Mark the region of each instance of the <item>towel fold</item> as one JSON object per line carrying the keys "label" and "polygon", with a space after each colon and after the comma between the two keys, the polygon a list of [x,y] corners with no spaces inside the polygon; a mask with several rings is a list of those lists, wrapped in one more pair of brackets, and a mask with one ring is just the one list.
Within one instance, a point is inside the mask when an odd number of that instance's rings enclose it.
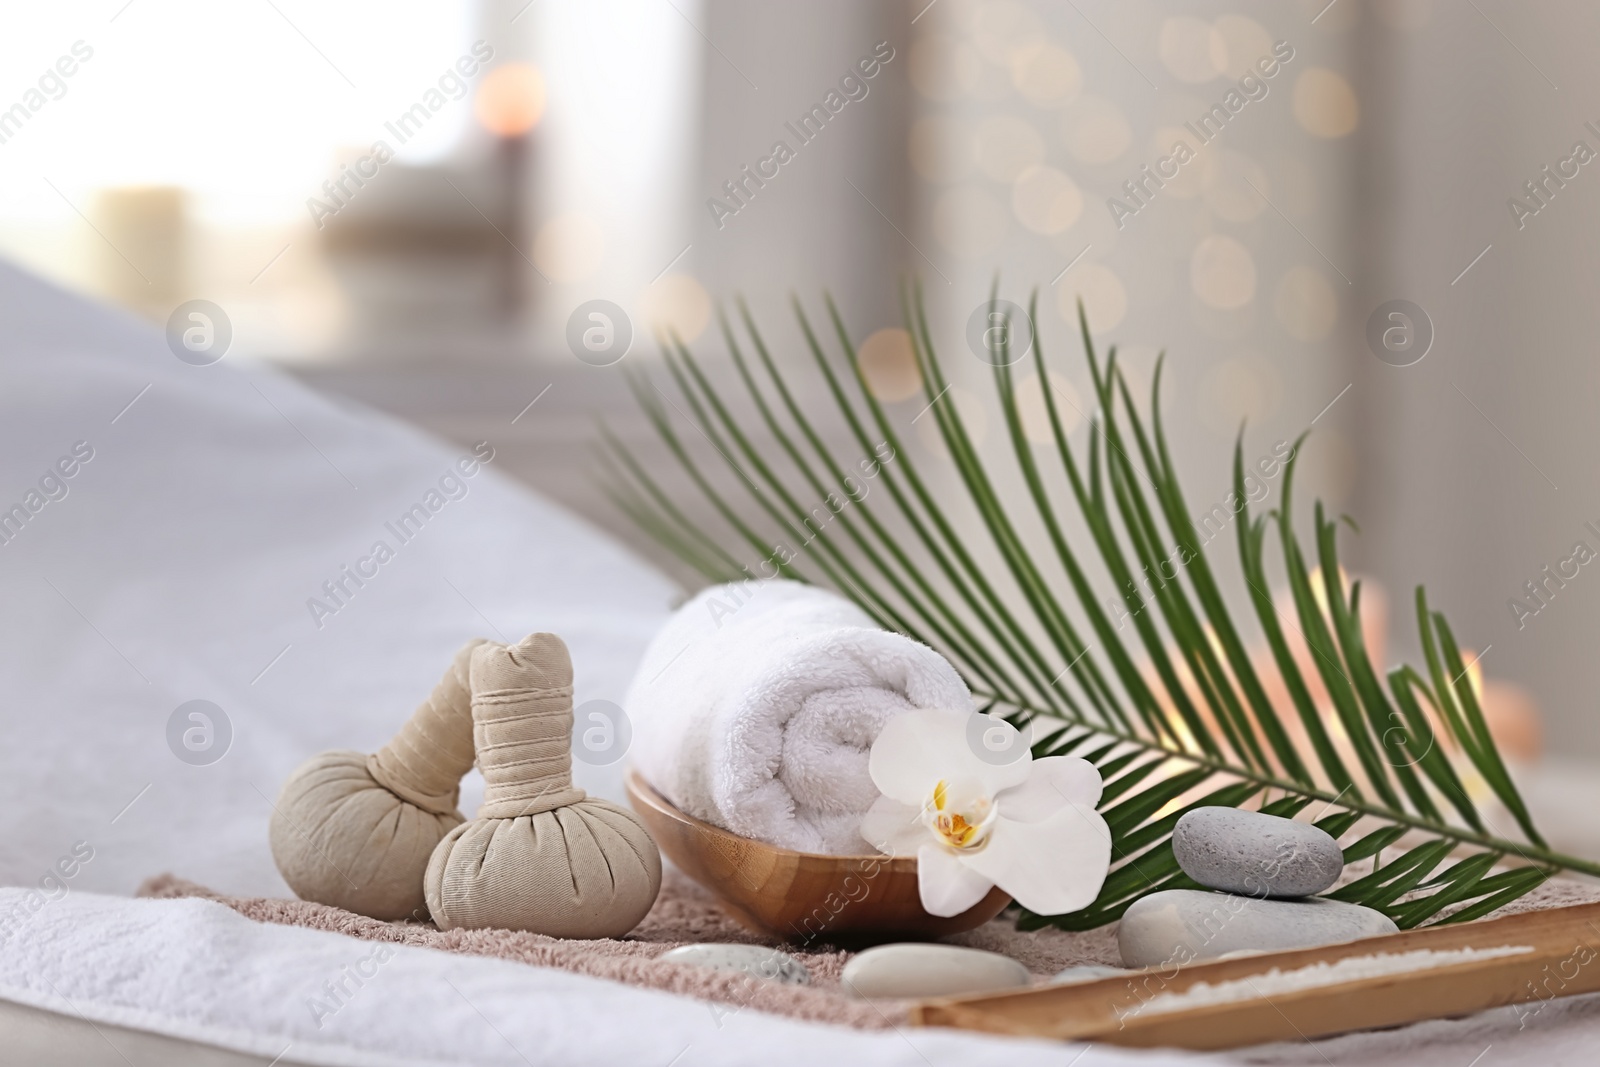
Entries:
{"label": "towel fold", "polygon": [[934,650],[901,635],[880,629],[861,609],[833,593],[802,583],[772,580],[707,588],[683,606],[650,644],[628,694],[626,708],[634,727],[630,759],[643,776],[681,811],[735,833],[798,851],[848,855],[872,851],[860,835],[860,819],[879,794],[867,771],[870,747],[889,718],[913,709],[934,709],[965,717],[974,710],[970,693],[952,666]]}

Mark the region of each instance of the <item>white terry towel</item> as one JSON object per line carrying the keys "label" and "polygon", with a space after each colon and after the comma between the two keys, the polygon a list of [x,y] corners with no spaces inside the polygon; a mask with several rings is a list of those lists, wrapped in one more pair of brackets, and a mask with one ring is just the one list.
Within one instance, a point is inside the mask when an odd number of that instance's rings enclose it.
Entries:
{"label": "white terry towel", "polygon": [[644,778],[682,811],[735,833],[798,851],[846,855],[872,852],[859,833],[861,817],[879,794],[867,771],[870,747],[889,718],[912,709],[934,709],[965,717],[975,710],[968,689],[949,662],[927,646],[878,627],[861,609],[834,593],[798,582],[770,580],[707,588],[683,606],[649,645],[625,705],[633,726],[631,759]]}

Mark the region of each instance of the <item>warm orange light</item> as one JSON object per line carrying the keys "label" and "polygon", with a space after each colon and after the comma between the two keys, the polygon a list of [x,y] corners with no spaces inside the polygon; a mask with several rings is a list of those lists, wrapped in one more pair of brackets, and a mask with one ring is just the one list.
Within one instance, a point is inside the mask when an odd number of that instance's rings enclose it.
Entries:
{"label": "warm orange light", "polygon": [[1483,672],[1480,663],[1481,657],[1474,653],[1470,653],[1472,658],[1465,668],[1471,690],[1476,698],[1482,703],[1485,690]]}
{"label": "warm orange light", "polygon": [[538,123],[545,109],[546,91],[542,76],[535,66],[519,63],[508,63],[495,68],[484,77],[476,93],[474,111],[479,122],[489,131],[497,136],[508,137],[525,134]]}
{"label": "warm orange light", "polygon": [[[1327,596],[1326,584],[1323,579],[1322,569],[1319,565],[1309,573],[1308,578],[1312,594],[1322,615],[1331,618]],[[1348,598],[1351,585],[1348,574],[1341,564],[1339,569],[1340,587],[1344,592],[1345,597]]]}

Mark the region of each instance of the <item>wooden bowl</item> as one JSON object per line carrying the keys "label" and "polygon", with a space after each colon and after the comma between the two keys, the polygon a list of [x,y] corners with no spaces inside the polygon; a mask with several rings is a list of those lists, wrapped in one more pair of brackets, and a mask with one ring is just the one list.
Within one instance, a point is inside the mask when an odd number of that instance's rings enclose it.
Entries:
{"label": "wooden bowl", "polygon": [[749,929],[793,942],[823,942],[856,945],[906,940],[924,940],[971,930],[996,916],[1011,900],[996,886],[974,907],[954,917],[933,917],[921,907],[915,858],[877,855],[840,856],[803,853],[744,838],[682,813],[631,768],[626,775],[626,787],[631,803],[666,856],[685,873],[717,896],[722,907]]}

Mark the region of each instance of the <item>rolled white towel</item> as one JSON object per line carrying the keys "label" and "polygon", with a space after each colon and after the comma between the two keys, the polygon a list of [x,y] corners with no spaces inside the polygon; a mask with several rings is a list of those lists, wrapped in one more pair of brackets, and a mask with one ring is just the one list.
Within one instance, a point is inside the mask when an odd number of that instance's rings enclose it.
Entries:
{"label": "rolled white towel", "polygon": [[798,851],[845,855],[871,852],[859,833],[861,818],[879,794],[867,771],[870,747],[889,718],[913,709],[934,709],[965,717],[974,711],[969,690],[949,662],[929,647],[878,627],[860,608],[831,592],[798,582],[771,580],[707,588],[683,606],[650,644],[625,702],[634,729],[630,759],[646,780],[682,811],[737,834]]}

